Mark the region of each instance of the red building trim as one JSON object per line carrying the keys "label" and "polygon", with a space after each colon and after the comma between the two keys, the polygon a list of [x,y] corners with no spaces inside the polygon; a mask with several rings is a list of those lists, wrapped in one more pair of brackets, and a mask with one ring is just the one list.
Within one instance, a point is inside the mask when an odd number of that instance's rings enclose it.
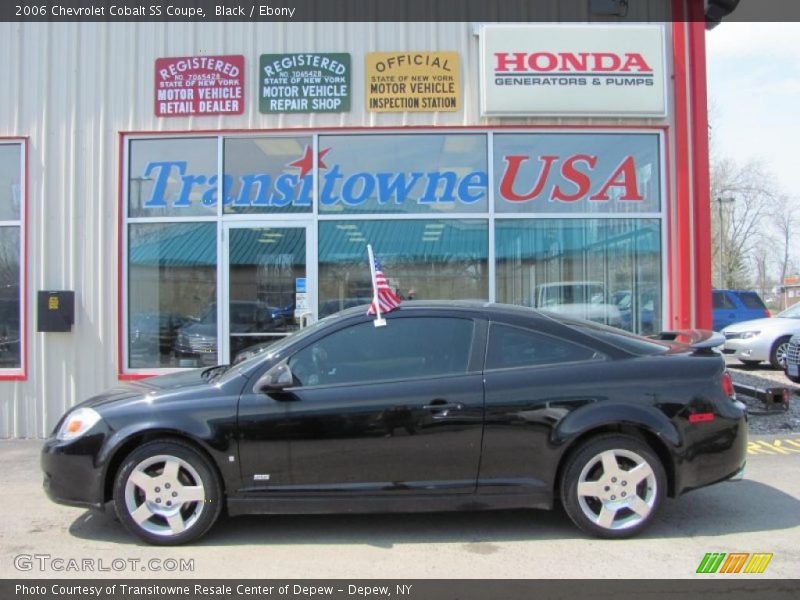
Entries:
{"label": "red building trim", "polygon": [[675,215],[671,238],[675,246],[670,255],[674,264],[670,276],[675,304],[672,317],[672,328],[711,328],[713,320],[711,297],[710,189],[704,7],[702,0],[673,0],[672,46],[674,77],[675,190],[673,198]]}
{"label": "red building trim", "polygon": [[684,14],[682,1],[673,3],[672,43],[674,91],[675,187],[673,198],[674,222],[670,236],[673,242],[671,258],[673,262],[671,270],[672,291],[672,321],[669,325],[674,329],[685,329],[693,327],[693,287],[694,280],[692,258],[693,227],[692,194],[692,173],[690,157],[690,134],[689,129],[690,113],[688,80],[689,82],[686,32],[687,24],[681,20]]}
{"label": "red building trim", "polygon": [[691,22],[687,24],[689,31],[689,52],[691,64],[690,74],[691,106],[691,135],[693,154],[692,166],[693,173],[694,223],[692,230],[694,237],[694,269],[695,327],[711,329],[713,325],[711,271],[712,251],[711,253],[710,177],[708,131],[706,59],[705,40],[705,28],[701,18],[703,6],[701,2],[694,2],[690,10]]}
{"label": "red building trim", "polygon": [[125,374],[123,340],[123,325],[124,321],[123,308],[123,259],[126,250],[123,246],[123,233],[125,209],[124,198],[124,182],[123,177],[126,172],[124,162],[126,137],[124,133],[120,133],[118,141],[118,200],[117,233],[118,246],[117,259],[117,367],[119,379],[122,380],[130,378]]}

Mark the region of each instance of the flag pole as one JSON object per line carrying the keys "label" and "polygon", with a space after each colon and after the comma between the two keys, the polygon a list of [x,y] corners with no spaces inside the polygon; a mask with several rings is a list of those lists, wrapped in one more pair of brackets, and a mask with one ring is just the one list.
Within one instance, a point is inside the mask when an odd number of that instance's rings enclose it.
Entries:
{"label": "flag pole", "polygon": [[375,267],[375,262],[371,244],[367,244],[367,248],[370,267],[372,287],[373,287],[373,306],[375,307],[376,315],[374,322],[374,327],[381,327],[386,325],[386,320],[382,318],[380,310],[380,305],[378,297],[378,291]]}

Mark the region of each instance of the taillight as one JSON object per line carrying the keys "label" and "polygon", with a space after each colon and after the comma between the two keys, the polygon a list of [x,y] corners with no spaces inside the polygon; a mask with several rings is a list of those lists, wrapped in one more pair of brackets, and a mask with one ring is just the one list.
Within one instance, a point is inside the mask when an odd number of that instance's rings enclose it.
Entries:
{"label": "taillight", "polygon": [[766,318],[771,318],[771,312],[769,309],[765,309],[764,313]]}
{"label": "taillight", "polygon": [[732,379],[729,372],[725,371],[723,374],[721,381],[721,386],[724,394],[730,398],[735,399],[736,395]]}

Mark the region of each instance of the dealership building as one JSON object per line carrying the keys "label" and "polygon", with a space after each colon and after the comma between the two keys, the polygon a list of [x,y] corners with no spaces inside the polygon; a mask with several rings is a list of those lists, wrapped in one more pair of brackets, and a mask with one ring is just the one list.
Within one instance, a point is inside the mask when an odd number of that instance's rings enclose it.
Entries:
{"label": "dealership building", "polygon": [[694,8],[675,2],[631,2],[624,16],[591,13],[591,2],[555,2],[584,23],[400,22],[122,22],[0,23],[0,235],[0,437],[47,436],[65,409],[110,386],[180,369],[227,363],[249,345],[268,343],[340,309],[369,302],[371,292],[366,246],[370,243],[391,285],[403,299],[475,299],[547,308],[645,333],[711,325],[710,257],[704,23],[681,20]]}

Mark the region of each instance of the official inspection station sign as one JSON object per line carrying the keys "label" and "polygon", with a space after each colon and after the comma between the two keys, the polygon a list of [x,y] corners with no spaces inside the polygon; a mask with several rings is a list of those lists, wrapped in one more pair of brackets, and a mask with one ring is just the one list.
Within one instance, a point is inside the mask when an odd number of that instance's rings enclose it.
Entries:
{"label": "official inspection station sign", "polygon": [[587,116],[666,117],[666,74],[663,25],[632,25],[532,24],[528,25],[485,25],[480,30],[481,107],[483,116]]}
{"label": "official inspection station sign", "polygon": [[165,58],[158,58],[155,63],[155,93],[154,104],[156,117],[165,117],[227,115],[241,115],[244,111],[244,55],[228,55],[226,56],[204,56]]}
{"label": "official inspection station sign", "polygon": [[366,98],[367,110],[371,112],[455,112],[461,108],[461,94],[459,56],[457,52],[372,52],[367,54],[366,65]]}
{"label": "official inspection station sign", "polygon": [[294,54],[265,54],[260,56],[259,67],[259,107],[261,113],[291,113],[346,112],[350,110],[351,81],[351,55],[347,53],[298,53]]}

